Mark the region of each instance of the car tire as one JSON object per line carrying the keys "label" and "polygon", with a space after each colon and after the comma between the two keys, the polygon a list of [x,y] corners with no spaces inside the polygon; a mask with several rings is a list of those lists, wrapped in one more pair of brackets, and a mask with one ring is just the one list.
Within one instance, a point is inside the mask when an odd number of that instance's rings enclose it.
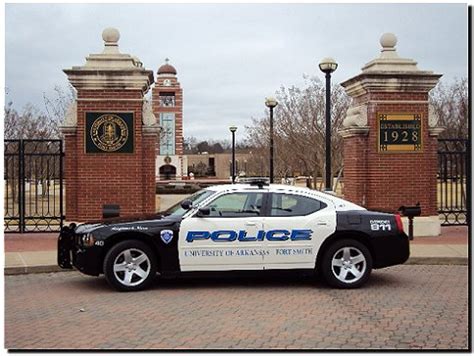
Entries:
{"label": "car tire", "polygon": [[135,240],[127,240],[118,243],[112,247],[106,254],[103,265],[103,269],[105,277],[110,286],[120,291],[137,291],[147,288],[154,279],[156,275],[157,265],[155,254],[149,246],[143,242]]}
{"label": "car tire", "polygon": [[372,257],[370,252],[366,246],[357,240],[351,239],[342,239],[334,242],[327,248],[323,255],[321,265],[321,272],[326,283],[333,287],[346,289],[359,287],[366,283],[369,278],[372,268]]}

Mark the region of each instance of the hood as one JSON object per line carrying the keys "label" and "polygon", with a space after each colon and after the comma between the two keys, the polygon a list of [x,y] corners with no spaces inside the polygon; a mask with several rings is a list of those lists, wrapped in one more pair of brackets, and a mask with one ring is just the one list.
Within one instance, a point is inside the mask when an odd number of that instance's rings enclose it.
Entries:
{"label": "hood", "polygon": [[104,219],[99,221],[91,221],[80,225],[75,228],[75,234],[85,234],[101,228],[109,228],[115,231],[125,230],[129,230],[128,226],[138,223],[145,226],[150,225],[166,225],[171,224],[175,222],[181,218],[179,217],[165,215],[159,213],[155,214],[141,215],[136,215],[121,217]]}
{"label": "hood", "polygon": [[155,214],[143,214],[131,215],[120,217],[109,218],[100,220],[93,221],[89,221],[85,223],[89,225],[96,224],[110,225],[115,224],[131,222],[149,220],[160,220],[165,217],[167,217],[162,213],[157,213]]}

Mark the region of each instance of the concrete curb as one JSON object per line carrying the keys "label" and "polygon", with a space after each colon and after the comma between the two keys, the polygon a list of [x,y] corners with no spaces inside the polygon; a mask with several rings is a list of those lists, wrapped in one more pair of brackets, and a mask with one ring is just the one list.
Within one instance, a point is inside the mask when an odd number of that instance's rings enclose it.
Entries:
{"label": "concrete curb", "polygon": [[16,275],[25,274],[44,273],[61,272],[65,272],[76,271],[73,269],[63,269],[56,265],[39,265],[37,266],[33,266],[11,267],[5,267],[4,270],[4,275]]}
{"label": "concrete curb", "polygon": [[[406,263],[405,261],[405,265],[468,265],[468,258],[464,257],[410,257]],[[12,267],[4,267],[4,275],[19,275],[23,274],[46,273],[61,272],[65,272],[78,271],[75,269],[68,270],[66,269],[62,269],[56,265],[40,265],[36,266]]]}
{"label": "concrete curb", "polygon": [[468,265],[469,261],[467,257],[410,257],[405,264],[412,265]]}

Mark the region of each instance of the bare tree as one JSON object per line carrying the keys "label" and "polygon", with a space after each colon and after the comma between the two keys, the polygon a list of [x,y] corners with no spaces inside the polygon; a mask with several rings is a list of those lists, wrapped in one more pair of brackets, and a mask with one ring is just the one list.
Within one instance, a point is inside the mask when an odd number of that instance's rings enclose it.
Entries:
{"label": "bare tree", "polygon": [[198,143],[197,139],[193,136],[188,136],[190,137],[184,137],[184,153],[187,154],[194,154],[198,153],[197,148],[197,143]]}
{"label": "bare tree", "polygon": [[[54,89],[54,93],[51,97],[43,94],[46,112],[42,112],[36,107],[31,104],[27,104],[20,113],[14,107],[11,101],[4,107],[4,139],[52,139],[61,137],[59,127],[65,117],[66,112],[69,106],[75,97],[74,89],[70,86],[68,92],[57,86]],[[57,178],[58,174],[59,165],[56,164],[55,157],[46,155],[41,157],[41,166],[34,164],[25,166],[25,176],[29,182],[33,182],[38,190],[38,183],[42,186],[41,194],[43,197],[47,195],[52,181]],[[5,159],[5,165],[8,165],[10,171],[9,176],[6,182],[6,190],[11,189],[13,197],[18,198],[17,190],[18,160]],[[57,147],[54,143],[33,141],[23,148],[29,152],[49,154],[56,152]],[[13,143],[11,147],[18,147]]]}
{"label": "bare tree", "polygon": [[75,91],[71,85],[66,90],[59,86],[54,87],[53,95],[48,96],[43,92],[43,96],[45,107],[45,112],[43,112],[31,104],[27,104],[20,113],[15,107],[11,101],[5,106],[4,112],[5,128],[4,139],[44,139],[57,138],[61,136],[59,128],[65,117],[67,111],[70,105],[75,99]]}
{"label": "bare tree", "polygon": [[53,95],[49,96],[45,93],[43,93],[43,97],[45,106],[46,113],[53,132],[54,137],[60,137],[61,135],[59,128],[61,124],[64,120],[69,107],[76,98],[76,92],[72,85],[68,84],[68,86],[65,90],[63,87],[56,85],[53,90]]}
{"label": "bare tree", "polygon": [[438,124],[446,128],[441,134],[439,138],[468,138],[468,83],[467,78],[455,79],[449,86],[441,82],[430,92],[430,104],[432,104],[439,118]]}
{"label": "bare tree", "polygon": [[13,106],[13,102],[9,102],[5,108],[5,115],[4,119],[5,126],[4,139],[44,139],[57,137],[57,127],[51,123],[50,119],[31,104],[27,104],[24,108],[22,112],[18,112]]}
{"label": "bare tree", "polygon": [[[12,101],[6,105],[4,118],[5,126],[4,139],[48,139],[57,137],[57,131],[56,126],[52,125],[48,117],[31,105],[26,105],[22,112],[19,112],[13,108]],[[42,165],[37,166],[38,157],[31,156],[30,163],[25,166],[24,173],[28,180],[36,182],[36,188],[40,182],[43,188],[41,195],[44,196],[47,194],[45,187],[49,188],[51,180],[56,178],[59,166],[55,164],[55,157],[47,155],[43,157],[40,157]],[[19,161],[11,156],[6,156],[4,162],[9,173],[5,175],[6,183],[6,190],[10,189],[15,200],[19,197],[17,193],[17,184]],[[57,148],[55,145],[48,142],[41,142],[35,141],[23,146],[25,153],[42,153],[46,154],[56,152]],[[5,149],[12,153],[20,151],[19,144],[14,142],[5,145]]]}
{"label": "bare tree", "polygon": [[[204,152],[207,152],[211,154],[215,154],[229,152],[231,151],[231,143],[227,140],[216,140],[210,139],[208,140],[198,141],[195,137],[192,136],[184,138],[185,154],[196,154]],[[236,149],[244,149],[237,144],[236,144]]]}
{"label": "bare tree", "polygon": [[[324,173],[325,141],[325,85],[317,78],[306,78],[305,88],[292,87],[288,88],[282,86],[277,92],[277,99],[279,104],[275,110],[274,123],[275,169],[275,177],[286,177],[301,174],[313,177],[313,184],[316,188],[316,179]],[[337,133],[341,125],[350,102],[350,99],[339,85],[333,85],[331,94],[332,102],[331,118],[332,144],[332,171],[338,173],[342,168],[342,139]],[[255,148],[252,152],[252,158],[258,166],[264,164],[262,175],[268,172],[269,112],[265,117],[260,119],[253,119],[252,125],[247,128],[247,142]],[[258,168],[252,166],[251,170]]]}

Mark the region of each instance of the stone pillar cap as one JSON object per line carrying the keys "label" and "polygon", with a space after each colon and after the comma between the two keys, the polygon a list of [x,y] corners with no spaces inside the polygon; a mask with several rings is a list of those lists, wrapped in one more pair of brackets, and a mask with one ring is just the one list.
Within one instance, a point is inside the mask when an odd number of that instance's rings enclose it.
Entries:
{"label": "stone pillar cap", "polygon": [[86,58],[86,62],[84,66],[76,66],[72,68],[73,70],[88,69],[114,69],[112,70],[121,69],[134,69],[142,67],[142,63],[138,57],[127,54],[120,53],[118,43],[120,37],[120,33],[116,28],[108,27],[102,31],[102,38],[104,42],[104,48],[101,54],[91,54]]}
{"label": "stone pillar cap", "polygon": [[417,62],[413,60],[399,57],[396,50],[397,38],[394,33],[384,33],[381,37],[379,42],[382,47],[380,56],[366,64],[362,69],[362,72],[409,72],[420,71],[417,67]]}
{"label": "stone pillar cap", "polygon": [[102,31],[102,38],[104,42],[104,48],[101,54],[90,54],[86,59],[86,63],[82,66],[75,66],[69,69],[62,70],[68,75],[68,79],[75,88],[90,89],[111,89],[115,88],[130,89],[140,89],[146,92],[154,81],[153,75],[153,71],[144,69],[143,65],[138,57],[127,54],[120,53],[118,43],[120,37],[120,33],[116,28],[108,27]]}

